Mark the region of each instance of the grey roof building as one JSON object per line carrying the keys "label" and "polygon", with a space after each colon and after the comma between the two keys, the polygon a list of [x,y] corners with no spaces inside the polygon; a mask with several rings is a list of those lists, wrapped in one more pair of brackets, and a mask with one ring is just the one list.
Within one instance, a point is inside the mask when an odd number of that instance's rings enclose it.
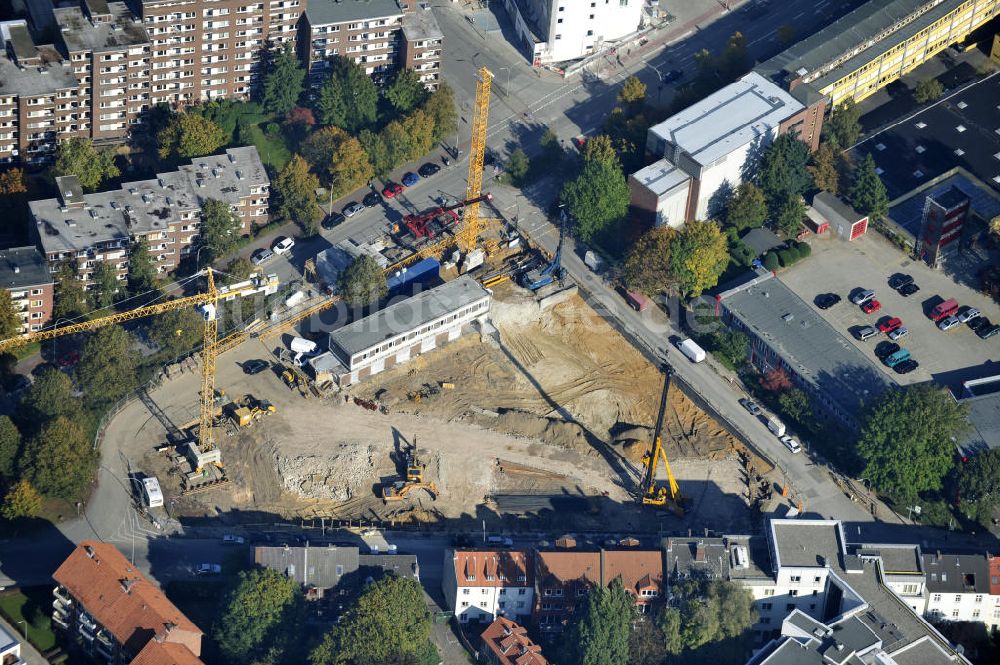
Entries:
{"label": "grey roof building", "polygon": [[957,444],[965,454],[980,452],[992,448],[1000,447],[1000,375],[963,382],[960,396],[956,398],[959,403],[964,404],[969,408],[968,422],[970,427]]}
{"label": "grey roof building", "polygon": [[858,414],[864,405],[870,404],[893,386],[879,368],[771,273],[764,273],[739,286],[716,294],[716,300],[724,320],[733,327],[746,333],[750,339],[750,360],[764,371],[779,367],[784,368],[797,386],[804,389],[815,404],[850,428],[858,429]]}
{"label": "grey roof building", "polygon": [[400,16],[404,13],[404,9],[397,0],[315,0],[309,3],[304,13],[311,25],[337,24],[352,21],[360,21],[371,20],[393,16]]}
{"label": "grey roof building", "polygon": [[53,278],[45,259],[34,246],[28,246],[0,250],[0,288],[11,290],[54,283]]}
{"label": "grey roof building", "polygon": [[255,564],[275,570],[294,580],[306,588],[318,590],[317,596],[323,596],[322,592],[335,588],[346,578],[361,582],[382,573],[389,573],[419,582],[419,568],[416,555],[391,553],[385,554],[360,554],[358,546],[306,546],[255,547]]}
{"label": "grey roof building", "polygon": [[967,593],[990,594],[990,571],[986,555],[954,554],[937,553],[923,555],[923,566],[926,572],[928,593],[937,593],[958,594]]}

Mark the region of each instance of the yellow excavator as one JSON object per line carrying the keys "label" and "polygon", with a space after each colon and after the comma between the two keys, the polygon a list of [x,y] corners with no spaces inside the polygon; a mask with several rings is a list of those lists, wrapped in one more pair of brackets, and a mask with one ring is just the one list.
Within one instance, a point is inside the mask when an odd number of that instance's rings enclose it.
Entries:
{"label": "yellow excavator", "polygon": [[265,416],[276,412],[276,407],[267,400],[255,398],[252,394],[246,394],[239,400],[233,402],[229,405],[230,409],[230,416],[237,426],[243,428],[248,426]]}
{"label": "yellow excavator", "polygon": [[[673,371],[672,367],[665,363],[663,367],[664,381],[659,410],[650,450],[643,455],[643,463],[645,470],[643,479],[641,500],[644,505],[663,506],[667,504],[676,515],[682,516],[684,512],[682,505],[685,500],[680,491],[669,464],[662,442],[662,435],[669,390]],[[661,456],[667,473],[667,485],[659,485],[656,480],[656,473]]]}
{"label": "yellow excavator", "polygon": [[382,499],[386,503],[404,500],[411,491],[418,489],[426,489],[435,501],[440,493],[434,482],[425,482],[424,475],[426,464],[419,460],[417,449],[414,445],[406,454],[406,467],[405,480],[389,483],[382,486]]}

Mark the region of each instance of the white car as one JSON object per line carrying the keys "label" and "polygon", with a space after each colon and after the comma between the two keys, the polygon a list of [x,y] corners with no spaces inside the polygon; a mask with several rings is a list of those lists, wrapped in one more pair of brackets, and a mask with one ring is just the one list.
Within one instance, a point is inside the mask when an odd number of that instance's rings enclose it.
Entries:
{"label": "white car", "polygon": [[908,329],[905,327],[900,327],[895,330],[891,331],[887,334],[890,340],[895,341],[899,339],[908,334]]}
{"label": "white car", "polygon": [[286,237],[279,237],[273,245],[272,249],[275,254],[280,255],[286,253],[292,249],[295,243],[293,239]]}
{"label": "white car", "polygon": [[801,452],[802,449],[800,444],[793,438],[789,436],[785,435],[778,438],[793,454]]}
{"label": "white car", "polygon": [[980,316],[981,314],[980,310],[974,308],[970,308],[966,310],[957,314],[956,317],[960,322],[965,323],[971,320]]}
{"label": "white car", "polygon": [[947,331],[959,325],[960,321],[957,316],[950,316],[940,320],[937,324],[938,328],[943,331]]}
{"label": "white car", "polygon": [[198,566],[196,572],[198,575],[215,574],[220,574],[222,569],[220,564],[203,563]]}
{"label": "white car", "polygon": [[243,537],[241,536],[227,534],[223,536],[223,542],[227,544],[244,544],[245,541]]}

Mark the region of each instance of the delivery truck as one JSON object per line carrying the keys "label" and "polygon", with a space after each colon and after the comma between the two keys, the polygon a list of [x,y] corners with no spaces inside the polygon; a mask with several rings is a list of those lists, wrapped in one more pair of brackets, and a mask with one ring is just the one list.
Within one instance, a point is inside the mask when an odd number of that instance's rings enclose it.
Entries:
{"label": "delivery truck", "polygon": [[702,362],[706,357],[706,352],[691,339],[683,339],[678,345],[679,350],[691,361],[695,363]]}

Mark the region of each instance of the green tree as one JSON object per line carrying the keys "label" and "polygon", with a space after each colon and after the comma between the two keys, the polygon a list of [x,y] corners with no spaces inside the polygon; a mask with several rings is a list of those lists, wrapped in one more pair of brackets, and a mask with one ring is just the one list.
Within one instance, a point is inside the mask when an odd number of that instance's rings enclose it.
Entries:
{"label": "green tree", "polygon": [[739,184],[735,195],[730,202],[726,214],[726,224],[734,228],[738,231],[761,227],[766,219],[768,211],[763,191],[755,185],[749,182]]}
{"label": "green tree", "polygon": [[79,398],[75,397],[72,381],[66,374],[54,368],[48,368],[40,373],[32,384],[25,392],[15,414],[15,419],[25,437],[36,433],[41,426],[59,417],[65,417],[71,420],[79,420],[82,414]]}
{"label": "green tree", "polygon": [[411,138],[401,123],[397,121],[392,121],[386,125],[380,133],[380,137],[385,149],[385,155],[386,163],[391,164],[390,170],[403,163],[408,161],[413,151]]}
{"label": "green tree", "polygon": [[96,306],[100,308],[106,308],[111,306],[115,302],[120,286],[117,270],[111,266],[111,264],[105,261],[99,261],[95,267],[92,277],[92,281],[94,285],[94,297]]}
{"label": "green tree", "polygon": [[335,196],[352,191],[370,180],[374,175],[374,170],[366,154],[357,138],[353,137],[348,137],[335,147],[329,169]]}
{"label": "green tree", "polygon": [[853,98],[849,97],[832,109],[829,117],[823,126],[823,132],[828,142],[836,149],[845,150],[857,143],[862,131],[860,120],[861,113]]}
{"label": "green tree", "polygon": [[92,443],[86,432],[82,423],[64,416],[60,416],[41,427],[40,432],[26,444],[22,458],[22,470],[37,490],[46,496],[60,498],[71,501],[80,498],[93,478],[97,459]]}
{"label": "green tree", "polygon": [[944,94],[944,87],[938,79],[930,78],[918,81],[913,94],[913,98],[917,103],[921,104],[937,100]]}
{"label": "green tree", "polygon": [[417,159],[423,156],[433,148],[433,121],[424,111],[417,109],[403,119],[402,126],[410,137],[410,159]]}
{"label": "green tree", "polygon": [[671,252],[672,244],[677,236],[677,231],[667,226],[661,226],[648,231],[641,236],[627,253],[623,266],[622,277],[627,288],[641,292],[651,297],[671,289],[673,285],[673,278],[671,270]]}
{"label": "green tree", "polygon": [[726,580],[712,580],[705,578],[696,578],[683,581],[674,586],[674,596],[680,607],[665,607],[657,618],[657,624],[663,633],[668,653],[679,654],[687,650],[693,650],[710,643],[742,636],[756,621],[753,596],[748,590],[733,582]]}
{"label": "green tree", "polygon": [[600,161],[593,161],[585,164],[580,175],[576,179],[565,184],[560,199],[575,222],[576,231],[582,242],[589,243],[612,229],[624,219],[628,209],[630,194],[624,174],[619,166]]}
{"label": "green tree", "polygon": [[15,476],[21,441],[20,432],[9,417],[0,415],[0,486],[12,480]]}
{"label": "green tree", "polygon": [[678,654],[684,651],[685,647],[684,637],[682,633],[683,625],[683,620],[680,609],[672,607],[664,607],[657,617],[656,623],[663,636],[665,649],[668,654]]}
{"label": "green tree", "polygon": [[617,98],[618,103],[626,107],[632,116],[642,111],[646,100],[647,88],[645,84],[639,79],[635,75],[627,77],[618,93]]}
{"label": "green tree", "polygon": [[813,183],[806,167],[810,156],[808,146],[791,132],[779,135],[765,151],[757,177],[757,183],[763,191],[769,203],[773,206],[784,200],[786,196],[803,194]]}
{"label": "green tree", "polygon": [[65,261],[60,267],[56,276],[56,289],[53,310],[53,319],[74,319],[90,311],[90,304],[88,296],[82,282],[78,279],[76,265]]}
{"label": "green tree", "polygon": [[0,195],[10,195],[27,193],[27,188],[24,182],[24,170],[20,168],[10,168],[0,173]]}
{"label": "green tree", "polygon": [[775,230],[781,234],[784,238],[794,238],[801,229],[803,220],[806,212],[804,201],[800,195],[788,194],[779,203],[775,214],[774,223]]}
{"label": "green tree", "polygon": [[367,254],[362,254],[355,258],[338,276],[338,289],[345,301],[352,306],[364,306],[384,298],[388,291],[384,272],[375,260]]}
{"label": "green tree", "polygon": [[233,212],[229,204],[223,201],[215,199],[207,199],[202,206],[200,241],[209,250],[212,260],[226,255],[235,250],[240,236],[241,221],[237,214]]}
{"label": "green tree", "polygon": [[35,517],[41,510],[43,498],[28,480],[22,479],[11,487],[4,497],[3,504],[0,508],[0,516],[11,521],[21,518]]}
{"label": "green tree", "polygon": [[0,289],[0,339],[5,339],[16,336],[20,333],[22,322],[20,315],[15,306],[8,290],[4,289]]}
{"label": "green tree", "polygon": [[782,411],[786,416],[796,423],[801,424],[811,424],[813,416],[812,408],[808,397],[805,392],[797,388],[792,388],[780,394],[778,401]]}
{"label": "green tree", "polygon": [[281,662],[283,654],[295,646],[299,624],[304,618],[304,602],[303,595],[296,581],[272,569],[257,568],[240,572],[237,585],[226,596],[213,630],[214,638],[223,657],[228,663]]}
{"label": "green tree", "polygon": [[709,343],[710,349],[714,355],[722,360],[723,364],[733,370],[737,369],[746,362],[749,345],[749,340],[744,332],[732,330],[724,330],[712,333]]}
{"label": "green tree", "polygon": [[366,665],[370,663],[391,663],[410,654],[433,653],[433,647],[429,645],[431,626],[430,616],[419,583],[390,574],[379,579],[365,588],[342,622],[334,627],[313,651],[310,657],[311,665]]}
{"label": "green tree", "polygon": [[990,525],[995,510],[1000,501],[1000,449],[993,448],[974,455],[964,464],[958,465],[953,484],[965,513],[986,526]]}
{"label": "green tree", "polygon": [[718,63],[719,71],[725,82],[732,81],[746,73],[748,69],[747,61],[748,57],[746,39],[738,30],[730,37]]}
{"label": "green tree", "polygon": [[76,372],[80,386],[85,392],[87,402],[93,405],[112,404],[134,390],[137,384],[136,371],[139,359],[131,335],[119,326],[110,326],[99,329],[85,344]]}
{"label": "green tree", "polygon": [[654,621],[636,621],[630,636],[628,665],[663,665],[667,654],[664,636]]}
{"label": "green tree", "polygon": [[200,314],[193,308],[183,308],[165,312],[149,319],[147,330],[152,341],[159,347],[161,356],[165,360],[172,360],[187,354],[203,341],[204,322]]}
{"label": "green tree", "polygon": [[419,76],[414,70],[403,68],[398,71],[391,84],[385,91],[385,96],[393,106],[398,113],[403,114],[408,113],[427,99],[428,94],[424,84],[420,81]]}
{"label": "green tree", "polygon": [[433,119],[433,142],[438,143],[456,133],[458,126],[458,115],[454,99],[454,94],[450,86],[445,81],[441,81],[437,89],[432,92],[423,105],[423,109],[428,116]]}
{"label": "green tree", "polygon": [[370,162],[375,176],[379,178],[384,178],[395,168],[396,164],[391,161],[391,157],[387,146],[381,135],[368,129],[363,129],[359,134],[358,139]]}
{"label": "green tree", "polygon": [[705,290],[716,285],[719,277],[729,263],[728,245],[726,237],[715,222],[701,222],[695,221],[685,225],[673,243],[670,261],[672,275],[680,291],[687,297],[696,297]]}
{"label": "green tree", "polygon": [[69,175],[76,175],[79,179],[81,186],[88,191],[93,191],[98,189],[104,181],[120,176],[120,171],[115,164],[115,155],[112,149],[101,151],[96,150],[91,140],[86,138],[74,137],[57,144],[55,161],[50,172],[53,177]]}
{"label": "green tree", "polygon": [[760,380],[760,385],[765,391],[773,393],[781,393],[792,388],[792,382],[786,370],[780,367],[776,367],[764,373]]}
{"label": "green tree", "polygon": [[545,131],[539,139],[539,144],[542,148],[546,156],[550,158],[556,158],[561,157],[562,149],[559,139],[555,132],[547,126]]}
{"label": "green tree", "polygon": [[130,292],[133,296],[157,290],[158,286],[158,274],[153,264],[146,236],[139,236],[130,248],[129,257],[128,283]]}
{"label": "green tree", "polygon": [[315,191],[319,185],[318,179],[311,173],[305,160],[296,153],[286,164],[275,178],[272,184],[278,203],[278,215],[296,223],[303,231],[304,235],[313,235],[318,232],[317,220],[321,212],[316,202]]}
{"label": "green tree", "polygon": [[214,122],[200,115],[192,113],[177,113],[172,116],[168,124],[157,134],[158,153],[161,159],[177,160],[202,156],[214,153],[227,143],[228,138],[223,129]]}
{"label": "green tree", "polygon": [[289,44],[285,44],[282,50],[272,54],[263,81],[261,102],[268,111],[283,114],[287,113],[294,108],[303,91],[303,86],[306,73],[300,61]]}
{"label": "green tree", "polygon": [[620,577],[612,581],[610,587],[596,587],[590,590],[585,601],[578,607],[567,630],[562,651],[566,655],[565,662],[577,665],[620,665],[628,660],[631,624],[635,616],[634,599],[625,591]]}
{"label": "green tree", "polygon": [[361,67],[352,60],[335,54],[331,59],[331,72],[330,77],[320,90],[316,100],[314,109],[318,120],[323,124],[336,126],[353,133],[363,128],[374,124],[377,112],[378,92],[374,83]]}
{"label": "green tree", "polygon": [[241,257],[237,257],[230,260],[227,264],[224,272],[226,273],[225,280],[227,284],[235,283],[247,280],[251,274],[255,272],[254,266],[247,258]]}
{"label": "green tree", "polygon": [[869,216],[874,221],[878,221],[885,217],[888,211],[888,197],[886,187],[877,173],[875,163],[871,153],[867,153],[863,161],[856,167],[852,186],[848,192],[848,199],[852,206],[858,211]]}
{"label": "green tree", "polygon": [[611,137],[605,134],[600,134],[589,139],[585,142],[582,152],[583,158],[585,162],[591,162],[598,161],[606,163],[620,168],[620,159],[612,143]]}
{"label": "green tree", "polygon": [[811,164],[807,167],[816,188],[836,194],[839,189],[839,171],[838,164],[840,160],[837,153],[832,144],[825,142],[812,155]]}
{"label": "green tree", "polygon": [[520,184],[528,173],[530,168],[530,163],[526,154],[521,148],[517,148],[511,154],[506,165],[506,171],[514,184]]}
{"label": "green tree", "polygon": [[953,466],[954,440],[967,429],[967,406],[955,402],[945,390],[929,384],[917,384],[898,390],[889,391],[867,411],[857,447],[858,452],[865,464],[864,476],[880,491],[901,500],[913,500],[920,492],[940,489],[944,477]]}

